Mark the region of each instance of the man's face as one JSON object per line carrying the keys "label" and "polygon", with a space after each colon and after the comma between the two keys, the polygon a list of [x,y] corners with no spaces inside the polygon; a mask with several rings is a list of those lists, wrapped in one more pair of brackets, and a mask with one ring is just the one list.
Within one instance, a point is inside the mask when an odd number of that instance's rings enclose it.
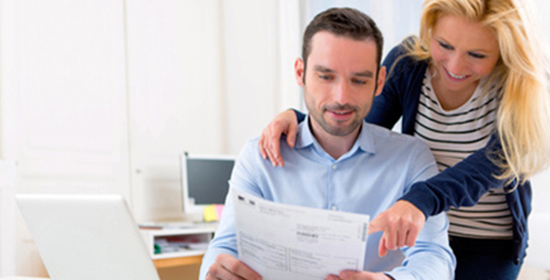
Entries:
{"label": "man's face", "polygon": [[376,43],[370,39],[359,41],[346,37],[338,36],[326,31],[320,31],[313,36],[311,42],[311,51],[307,60],[307,71],[305,71],[303,61],[298,58],[295,64],[295,71],[298,84],[304,88],[304,97],[307,108],[312,119],[312,127],[315,133],[315,128],[319,127],[327,133],[334,136],[345,136],[358,131],[362,121],[371,108],[374,97],[380,93],[385,79],[385,69],[381,68],[377,79]]}

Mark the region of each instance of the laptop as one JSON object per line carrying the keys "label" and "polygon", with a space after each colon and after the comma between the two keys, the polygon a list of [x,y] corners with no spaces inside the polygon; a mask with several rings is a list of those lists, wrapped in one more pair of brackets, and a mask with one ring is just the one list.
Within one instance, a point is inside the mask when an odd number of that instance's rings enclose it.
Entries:
{"label": "laptop", "polygon": [[51,279],[60,280],[159,280],[158,274],[134,220],[123,197],[116,195],[72,195],[18,194],[16,198],[19,208],[35,242]]}

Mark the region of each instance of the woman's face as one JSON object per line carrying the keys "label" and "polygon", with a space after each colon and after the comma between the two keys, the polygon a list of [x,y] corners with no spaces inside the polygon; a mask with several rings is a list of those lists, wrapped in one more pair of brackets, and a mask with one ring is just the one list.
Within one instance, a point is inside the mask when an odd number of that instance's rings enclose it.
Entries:
{"label": "woman's face", "polygon": [[496,36],[487,28],[477,22],[471,21],[463,17],[450,15],[444,15],[438,19],[434,27],[431,42],[431,55],[438,75],[433,79],[438,79],[439,86],[450,92],[473,91],[481,79],[488,76],[493,70],[500,57],[500,52]]}

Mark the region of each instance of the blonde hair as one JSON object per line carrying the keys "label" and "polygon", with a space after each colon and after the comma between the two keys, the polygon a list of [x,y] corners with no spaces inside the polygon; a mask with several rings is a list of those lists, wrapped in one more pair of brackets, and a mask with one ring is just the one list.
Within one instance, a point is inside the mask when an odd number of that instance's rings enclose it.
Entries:
{"label": "blonde hair", "polygon": [[496,118],[497,131],[503,148],[498,157],[493,159],[502,169],[502,174],[495,174],[497,178],[517,179],[522,183],[534,174],[547,168],[550,161],[550,109],[548,81],[548,65],[547,57],[535,35],[542,33],[536,31],[535,16],[527,3],[520,0],[426,0],[421,19],[420,36],[407,45],[408,55],[420,60],[430,60],[430,41],[432,37],[432,31],[438,19],[444,15],[460,16],[479,23],[493,31],[498,41],[500,52],[500,58],[485,85],[495,84],[503,89],[499,93],[500,102]]}

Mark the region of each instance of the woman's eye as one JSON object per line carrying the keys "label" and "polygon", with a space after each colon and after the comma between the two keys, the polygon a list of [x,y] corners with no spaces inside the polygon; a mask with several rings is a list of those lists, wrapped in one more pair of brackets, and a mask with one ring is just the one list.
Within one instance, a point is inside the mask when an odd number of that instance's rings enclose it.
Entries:
{"label": "woman's eye", "polygon": [[487,56],[479,53],[471,52],[470,51],[469,55],[474,58],[481,59],[485,58]]}
{"label": "woman's eye", "polygon": [[448,50],[452,50],[454,48],[450,45],[442,42],[439,42],[439,45],[443,48]]}

